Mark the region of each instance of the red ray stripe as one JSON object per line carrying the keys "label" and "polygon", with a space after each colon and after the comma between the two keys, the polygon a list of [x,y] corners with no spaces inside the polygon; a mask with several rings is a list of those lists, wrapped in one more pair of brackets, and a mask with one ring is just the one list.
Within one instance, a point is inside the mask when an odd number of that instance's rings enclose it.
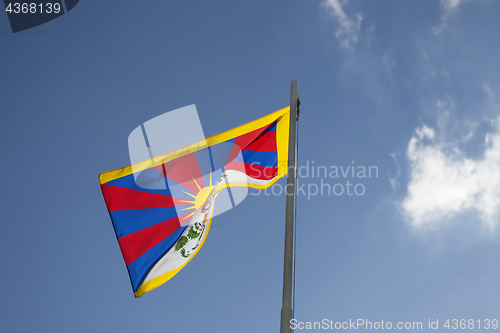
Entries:
{"label": "red ray stripe", "polygon": [[277,150],[276,139],[276,132],[274,131],[269,131],[271,132],[266,132],[261,135],[258,137],[243,150],[247,150],[267,152],[276,152]]}
{"label": "red ray stripe", "polygon": [[155,167],[158,171],[162,172],[165,176],[181,185],[185,187],[194,194],[197,194],[199,190],[195,183],[192,178],[194,178],[201,188],[205,187],[202,175],[199,167],[194,153],[193,153],[177,158],[162,165]]}
{"label": "red ray stripe", "polygon": [[190,204],[182,202],[184,199],[153,193],[145,192],[137,190],[103,184],[101,186],[104,197],[109,211],[140,209],[177,206],[184,205]]}
{"label": "red ray stripe", "polygon": [[[242,150],[244,150],[248,148],[250,144],[257,140],[262,133],[270,126],[268,125],[263,127],[235,138],[234,146],[229,156],[227,163],[228,163],[234,160]],[[268,133],[274,133],[275,136],[276,134],[275,130]]]}
{"label": "red ray stripe", "polygon": [[157,224],[120,238],[118,240],[125,262],[127,266],[146,252],[176,231],[182,225],[182,219],[190,213],[187,213],[183,215]]}

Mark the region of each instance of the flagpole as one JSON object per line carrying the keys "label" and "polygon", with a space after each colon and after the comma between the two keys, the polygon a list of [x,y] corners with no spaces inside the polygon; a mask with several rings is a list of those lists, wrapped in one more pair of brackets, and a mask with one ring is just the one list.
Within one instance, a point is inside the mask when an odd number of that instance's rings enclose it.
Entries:
{"label": "flagpole", "polygon": [[290,108],[289,146],[288,149],[288,163],[286,192],[286,207],[285,230],[284,259],[283,286],[283,297],[281,313],[281,324],[280,333],[291,333],[290,321],[293,319],[292,300],[293,274],[294,218],[295,192],[296,162],[296,131],[298,94],[297,87],[297,81],[293,80],[291,83]]}

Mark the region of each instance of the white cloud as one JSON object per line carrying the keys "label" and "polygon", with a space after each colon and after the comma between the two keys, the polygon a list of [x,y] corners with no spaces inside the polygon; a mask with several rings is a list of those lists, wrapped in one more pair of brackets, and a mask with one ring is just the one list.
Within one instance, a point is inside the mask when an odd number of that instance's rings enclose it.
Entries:
{"label": "white cloud", "polygon": [[469,0],[441,0],[441,6],[443,10],[443,14],[441,16],[441,25],[437,28],[433,28],[434,33],[437,34],[441,33],[446,26],[448,21],[453,14],[458,10],[458,6],[462,3]]}
{"label": "white cloud", "polygon": [[482,156],[476,159],[467,158],[459,148],[457,142],[447,142],[442,136],[438,136],[433,129],[425,125],[418,128],[408,145],[407,154],[411,170],[406,196],[401,204],[401,209],[414,227],[425,230],[432,229],[452,220],[457,221],[466,216],[475,216],[470,220],[478,221],[492,231],[499,223],[500,213],[500,117],[492,122],[493,130],[485,135],[484,150]]}
{"label": "white cloud", "polygon": [[341,48],[351,49],[352,45],[357,43],[359,39],[358,35],[361,27],[361,23],[363,19],[362,15],[358,13],[355,14],[355,17],[351,17],[345,13],[343,8],[348,1],[349,0],[325,0],[322,6],[326,7],[333,17],[338,21],[339,27],[336,32],[336,37],[339,39]]}
{"label": "white cloud", "polygon": [[493,91],[489,85],[488,83],[483,83],[482,87],[483,89],[490,99],[492,99],[496,96],[495,95]]}

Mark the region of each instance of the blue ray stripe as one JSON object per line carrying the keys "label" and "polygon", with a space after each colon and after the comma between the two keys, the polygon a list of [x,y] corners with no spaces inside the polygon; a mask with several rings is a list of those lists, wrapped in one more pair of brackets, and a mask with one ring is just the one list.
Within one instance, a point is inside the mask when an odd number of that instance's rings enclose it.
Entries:
{"label": "blue ray stripe", "polygon": [[214,170],[215,170],[214,162],[213,157],[212,148],[210,147],[208,147],[210,158],[210,164],[212,172]]}
{"label": "blue ray stripe", "polygon": [[162,207],[160,208],[153,208],[129,210],[114,211],[110,213],[113,224],[118,238],[119,238],[146,228],[173,218],[177,216],[176,207]]}
{"label": "blue ray stripe", "polygon": [[222,169],[225,167],[230,154],[233,148],[235,139],[231,139],[226,141],[210,147],[211,154],[213,161],[213,165],[215,170]]}
{"label": "blue ray stripe", "polygon": [[277,152],[265,152],[257,151],[245,150],[241,152],[245,163],[259,165],[265,167],[273,167],[277,165],[278,159]]}
{"label": "blue ray stripe", "polygon": [[277,121],[273,122],[271,125],[270,123],[269,127],[263,132],[276,131],[277,127]]}
{"label": "blue ray stripe", "polygon": [[118,178],[104,184],[111,185],[119,187],[142,191],[145,192],[166,195],[171,195],[170,191],[165,184],[165,178],[163,174],[154,169],[147,169],[142,172],[138,177],[139,183],[146,185],[146,183],[148,188],[144,188],[137,185],[136,181],[133,174]]}
{"label": "blue ray stripe", "polygon": [[[202,176],[209,175],[212,170],[211,163],[210,152],[209,148],[206,148],[201,150],[194,153],[197,163],[199,169]],[[208,186],[209,184],[206,180],[204,176],[204,184],[199,184],[201,188]]]}
{"label": "blue ray stripe", "polygon": [[168,184],[168,187],[172,197],[175,197],[188,200],[194,200],[192,197],[184,192],[191,193],[187,188],[171,179],[167,177],[166,176],[166,180]]}
{"label": "blue ray stripe", "polygon": [[131,281],[134,292],[139,288],[146,276],[152,268],[170,249],[175,244],[182,233],[187,226],[178,228],[176,231],[162,241],[146,252],[134,261],[127,267]]}

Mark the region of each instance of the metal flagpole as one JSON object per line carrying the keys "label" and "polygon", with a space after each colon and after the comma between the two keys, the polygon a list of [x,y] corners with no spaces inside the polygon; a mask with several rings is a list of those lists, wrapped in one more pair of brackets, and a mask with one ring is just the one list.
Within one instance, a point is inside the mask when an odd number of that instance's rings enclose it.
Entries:
{"label": "metal flagpole", "polygon": [[295,155],[296,149],[296,134],[297,112],[298,93],[297,88],[297,81],[293,80],[291,83],[290,108],[290,119],[289,136],[287,182],[285,193],[286,193],[286,208],[285,231],[284,258],[283,289],[283,299],[281,313],[281,324],[280,333],[291,333],[290,320],[291,322],[293,314],[292,305],[293,269],[294,223],[295,185],[296,169],[296,159]]}

